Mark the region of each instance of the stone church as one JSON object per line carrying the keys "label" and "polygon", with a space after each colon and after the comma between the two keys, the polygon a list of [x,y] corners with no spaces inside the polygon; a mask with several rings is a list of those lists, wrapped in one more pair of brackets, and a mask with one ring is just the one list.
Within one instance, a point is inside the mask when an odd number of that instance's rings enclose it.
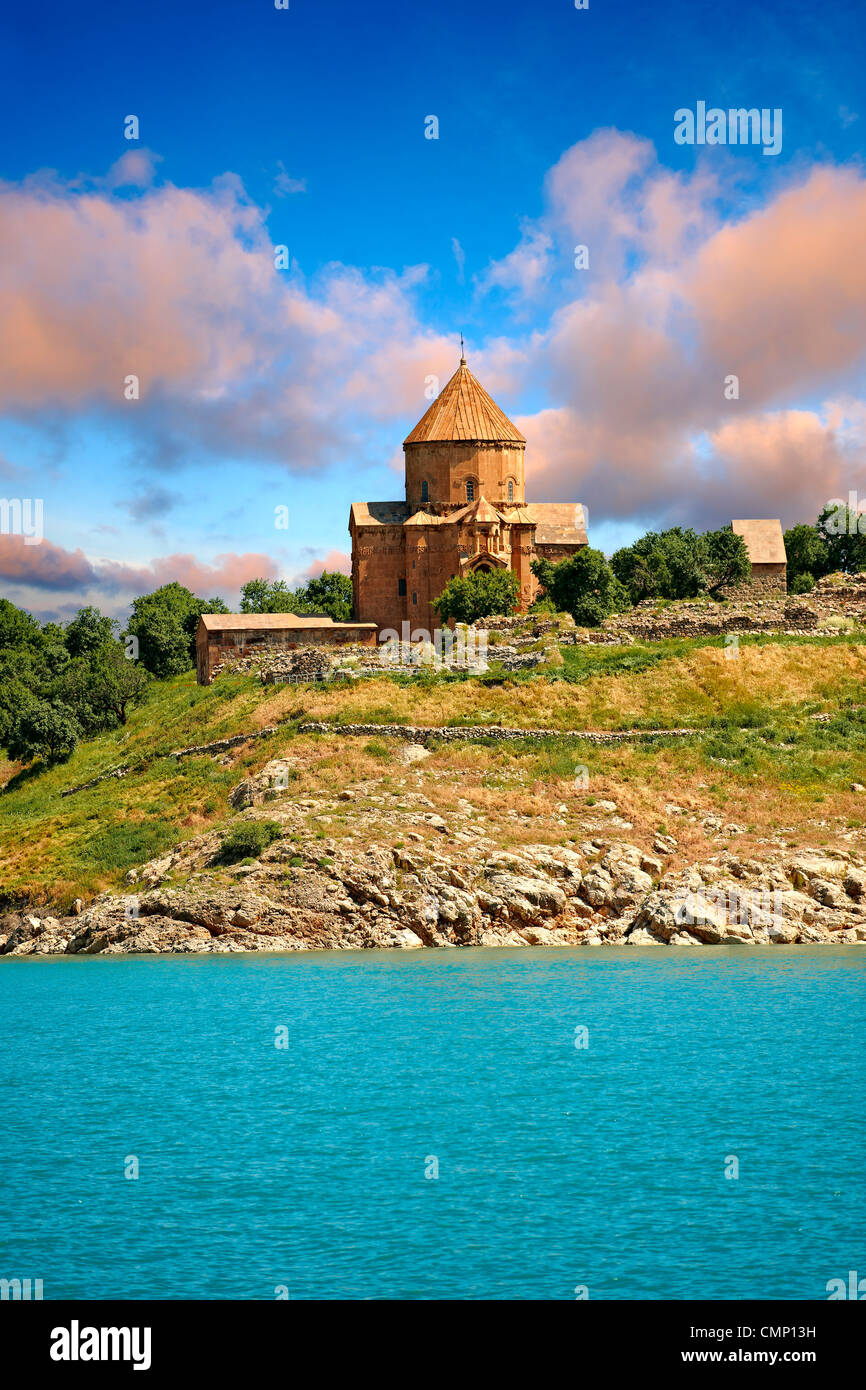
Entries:
{"label": "stone church", "polygon": [[528,608],[538,586],[530,567],[535,557],[558,561],[587,544],[584,510],[579,503],[526,503],[524,484],[525,439],[469,370],[464,356],[456,372],[405,441],[405,501],[354,503],[351,508],[352,571],[355,619],[400,631],[403,621],[431,633],[441,625],[432,603],[453,576],[509,568],[519,577],[521,611]]}

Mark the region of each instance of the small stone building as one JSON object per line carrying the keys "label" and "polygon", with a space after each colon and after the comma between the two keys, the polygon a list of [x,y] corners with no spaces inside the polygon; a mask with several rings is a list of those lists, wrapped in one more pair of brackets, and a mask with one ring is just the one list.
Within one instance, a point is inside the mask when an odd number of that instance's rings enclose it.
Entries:
{"label": "small stone building", "polygon": [[587,544],[585,515],[580,503],[526,503],[524,481],[525,438],[478,382],[462,357],[457,371],[404,442],[405,466],[405,501],[353,503],[350,516],[354,610],[358,619],[400,632],[405,620],[415,629],[432,633],[442,625],[432,604],[451,578],[481,571],[513,570],[520,584],[520,610],[527,609],[539,588],[530,566],[535,557],[559,561]]}
{"label": "small stone building", "polygon": [[749,520],[732,520],[732,531],[743,538],[751,563],[752,571],[750,587],[756,596],[785,596],[787,589],[787,558],[780,519],[753,519]]}
{"label": "small stone building", "polygon": [[359,644],[369,646],[376,646],[376,625],[372,623],[336,623],[327,616],[300,616],[289,613],[269,614],[203,614],[200,618],[196,634],[196,666],[198,684],[211,684],[216,667],[223,662],[255,655],[297,650],[299,646]]}

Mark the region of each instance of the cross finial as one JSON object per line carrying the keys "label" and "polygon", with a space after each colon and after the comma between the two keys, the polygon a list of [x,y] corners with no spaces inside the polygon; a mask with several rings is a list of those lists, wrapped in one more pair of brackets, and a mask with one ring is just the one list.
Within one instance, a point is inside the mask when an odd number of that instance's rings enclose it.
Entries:
{"label": "cross finial", "polygon": [[466,365],[466,362],[463,336],[461,331],[460,337],[461,355],[461,365]]}

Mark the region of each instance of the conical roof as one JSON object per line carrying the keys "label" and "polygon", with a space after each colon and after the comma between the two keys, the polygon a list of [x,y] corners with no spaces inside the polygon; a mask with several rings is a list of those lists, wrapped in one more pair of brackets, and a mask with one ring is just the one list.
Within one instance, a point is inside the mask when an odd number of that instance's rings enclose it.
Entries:
{"label": "conical roof", "polygon": [[525,443],[525,438],[501,410],[467,367],[465,358],[461,358],[460,366],[404,442],[410,444],[432,441],[480,441]]}

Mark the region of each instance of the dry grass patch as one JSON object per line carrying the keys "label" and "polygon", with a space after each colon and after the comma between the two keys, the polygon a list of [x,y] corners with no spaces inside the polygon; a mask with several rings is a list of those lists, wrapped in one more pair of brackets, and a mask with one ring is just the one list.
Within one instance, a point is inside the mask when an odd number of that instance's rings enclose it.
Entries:
{"label": "dry grass patch", "polygon": [[[667,660],[648,670],[592,676],[580,684],[540,679],[493,686],[471,681],[423,688],[397,685],[385,679],[371,679],[356,687],[311,688],[304,704],[304,718],[345,723],[407,722],[424,726],[442,726],[456,723],[501,724],[505,726],[564,730],[686,726],[704,723],[737,708],[770,704],[777,710],[809,700],[825,701],[837,698],[841,687],[866,682],[866,646],[752,645],[741,643],[738,656],[730,660],[721,648],[703,647],[684,656]],[[298,691],[282,690],[263,707],[269,723],[297,710]]]}

